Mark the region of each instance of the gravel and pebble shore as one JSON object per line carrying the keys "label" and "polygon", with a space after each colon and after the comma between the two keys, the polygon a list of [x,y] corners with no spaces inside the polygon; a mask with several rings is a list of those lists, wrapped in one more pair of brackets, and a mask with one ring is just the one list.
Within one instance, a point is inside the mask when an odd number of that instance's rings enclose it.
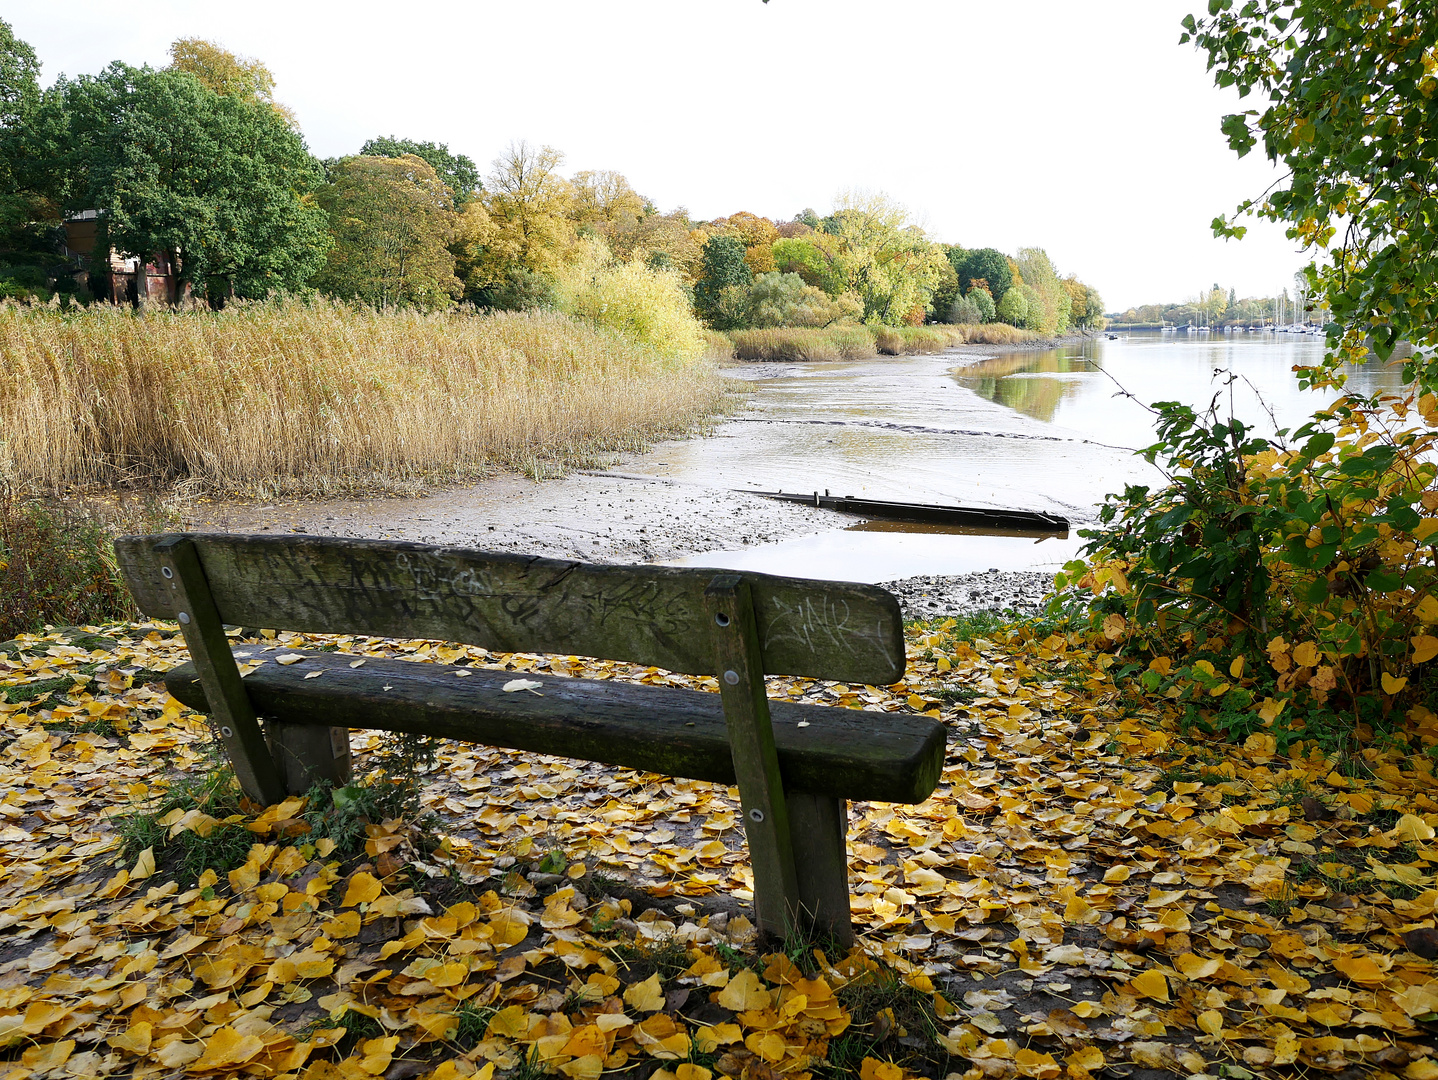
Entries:
{"label": "gravel and pebble shore", "polygon": [[1021,615],[1037,614],[1042,610],[1046,596],[1053,590],[1052,574],[1030,571],[1002,571],[994,570],[942,576],[918,576],[879,584],[897,596],[905,619],[930,619],[961,615],[981,611],[1012,611]]}

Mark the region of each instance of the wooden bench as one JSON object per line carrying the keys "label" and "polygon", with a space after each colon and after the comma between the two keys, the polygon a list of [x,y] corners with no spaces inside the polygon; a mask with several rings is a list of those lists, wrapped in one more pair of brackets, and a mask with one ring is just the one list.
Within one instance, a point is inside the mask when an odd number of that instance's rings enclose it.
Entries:
{"label": "wooden bench", "polygon": [[[318,781],[349,782],[349,728],[417,733],[567,757],[737,786],[753,866],[755,909],[760,931],[775,936],[821,930],[852,941],[847,880],[847,800],[922,802],[938,783],[945,754],[945,727],[930,717],[768,701],[765,673],[884,685],[901,680],[906,659],[896,598],[875,586],[654,566],[611,566],[400,542],[293,536],[169,534],[119,538],[115,554],[137,605],[148,616],[179,621],[193,661],[167,674],[170,694],[209,715],[246,794],[269,805]],[[314,633],[438,639],[497,651],[580,655],[717,676],[721,693],[544,675],[541,693],[503,692],[514,673],[473,668],[466,679],[445,665],[368,658],[359,668],[341,654],[301,650],[304,660],[287,666],[268,661],[241,678],[223,623]]]}

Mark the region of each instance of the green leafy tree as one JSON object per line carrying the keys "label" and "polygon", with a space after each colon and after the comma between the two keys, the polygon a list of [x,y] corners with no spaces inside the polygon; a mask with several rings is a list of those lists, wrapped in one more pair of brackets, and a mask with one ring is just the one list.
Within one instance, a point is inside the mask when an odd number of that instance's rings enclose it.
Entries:
{"label": "green leafy tree", "polygon": [[953,321],[948,317],[955,301],[960,297],[959,282],[957,270],[965,253],[964,249],[949,245],[940,245],[946,261],[940,268],[939,279],[930,298],[929,311],[936,319]]}
{"label": "green leafy tree", "polygon": [[40,100],[38,59],[32,47],[15,37],[9,24],[0,19],[0,295],[39,296],[46,284],[45,265],[56,261],[53,221],[46,220],[56,217],[53,205],[25,186],[26,129]]}
{"label": "green leafy tree", "polygon": [[413,154],[395,158],[360,156],[343,159],[331,169],[331,180],[320,193],[320,201],[329,215],[334,242],[316,285],[331,294],[380,306],[404,305],[430,310],[449,306],[463,292],[455,272],[455,258],[448,248],[458,224],[449,188],[430,165]]}
{"label": "green leafy tree", "polygon": [[1026,324],[1028,328],[1045,335],[1063,334],[1068,328],[1071,303],[1071,298],[1044,250],[1040,248],[1020,248],[1016,260],[1023,283],[1032,291],[1027,296],[1029,307]]}
{"label": "green leafy tree", "polygon": [[1023,327],[1027,325],[1029,310],[1029,303],[1021,285],[1010,288],[1001,298],[996,309],[996,316],[998,320],[1017,327]]}
{"label": "green leafy tree", "polygon": [[395,158],[412,155],[428,163],[451,192],[455,208],[460,211],[483,190],[478,166],[466,155],[452,153],[445,143],[423,142],[390,136],[369,139],[361,148],[360,156]]}
{"label": "green leafy tree", "polygon": [[[1240,157],[1258,146],[1285,174],[1263,197],[1240,204],[1236,218],[1249,214],[1288,225],[1288,235],[1315,253],[1308,275],[1314,292],[1331,310],[1329,367],[1361,357],[1369,341],[1384,359],[1401,338],[1420,348],[1405,370],[1430,390],[1438,386],[1438,367],[1425,347],[1438,343],[1438,138],[1438,23],[1430,4],[1406,0],[1359,4],[1344,0],[1252,0],[1237,7],[1230,0],[1213,0],[1206,15],[1185,17],[1183,37],[1205,51],[1218,84],[1262,99],[1256,107],[1225,117],[1221,127]],[[1245,227],[1223,216],[1214,220],[1216,235],[1241,236]]]}
{"label": "green leafy tree", "polygon": [[38,104],[40,97],[39,79],[40,67],[36,54],[29,44],[15,37],[11,25],[0,19],[0,130],[8,132],[16,130]]}
{"label": "green leafy tree", "polygon": [[745,260],[745,246],[738,237],[726,235],[712,235],[703,245],[703,273],[695,288],[696,309],[703,319],[716,329],[733,329],[743,325],[744,313],[736,309],[736,296],[732,293],[726,296],[726,290],[737,289],[746,294],[753,276]]}
{"label": "green leafy tree", "polygon": [[812,232],[803,236],[777,239],[772,246],[772,254],[777,272],[797,274],[808,284],[822,289],[831,296],[839,296],[846,288],[838,265],[839,245],[835,239],[822,232]]}
{"label": "green leafy tree", "polygon": [[65,212],[92,209],[100,211],[97,247],[143,256],[163,251],[178,259],[181,279],[216,299],[226,295],[263,296],[272,290],[302,287],[322,264],[329,244],[325,213],[313,199],[323,175],[298,134],[266,103],[216,93],[186,71],[140,69],[116,62],[99,75],[59,81],[45,93],[35,115],[36,169]]}
{"label": "green leafy tree", "polygon": [[846,318],[857,319],[863,307],[851,293],[835,299],[815,286],[807,285],[797,274],[770,272],[756,277],[749,289],[747,307],[747,325],[758,328],[773,327],[825,327]]}
{"label": "green leafy tree", "polygon": [[984,283],[992,297],[1003,298],[1013,284],[1013,275],[1007,258],[994,248],[984,248],[969,252],[965,255],[961,265],[956,268],[958,274],[960,291],[966,295],[976,282]]}
{"label": "green leafy tree", "polygon": [[852,194],[842,197],[834,214],[823,220],[823,231],[838,244],[833,265],[844,291],[852,291],[863,303],[865,323],[898,326],[921,318],[940,279],[947,262],[939,246],[928,240],[920,228],[910,223],[905,209],[880,194]]}
{"label": "green leafy tree", "polygon": [[[951,302],[947,314],[946,322],[957,324],[977,324],[983,321],[981,312],[977,304],[969,297],[957,296]],[[976,295],[979,290],[972,290],[970,295]]]}
{"label": "green leafy tree", "polygon": [[989,290],[981,286],[971,288],[965,298],[976,306],[981,316],[978,321],[982,323],[993,322],[996,317],[996,306]]}

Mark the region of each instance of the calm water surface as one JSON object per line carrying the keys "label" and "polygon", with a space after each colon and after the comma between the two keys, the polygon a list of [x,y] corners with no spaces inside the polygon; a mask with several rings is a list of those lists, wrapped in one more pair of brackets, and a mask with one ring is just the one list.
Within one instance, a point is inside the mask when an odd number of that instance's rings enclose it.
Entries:
{"label": "calm water surface", "polygon": [[[1295,426],[1325,399],[1299,390],[1290,369],[1322,357],[1322,338],[1271,334],[1162,335],[1155,333],[1089,340],[1060,349],[981,357],[955,350],[941,355],[832,363],[750,364],[733,370],[755,390],[750,407],[709,438],[670,446],[644,473],[693,483],[741,489],[803,491],[937,504],[1031,509],[1061,513],[1080,524],[1091,521],[1104,495],[1131,483],[1161,483],[1161,476],[1132,452],[1155,441],[1154,416],[1142,405],[1170,399],[1204,406],[1218,393],[1222,407],[1261,429],[1273,428],[1258,395],[1281,426]],[[1076,552],[1082,541],[991,535],[958,535],[887,527],[834,531],[785,542],[691,557],[686,564],[864,581],[990,569],[1056,569]],[[1364,391],[1400,388],[1399,371],[1375,363],[1352,371],[1349,386]],[[1231,384],[1223,370],[1242,377]]]}

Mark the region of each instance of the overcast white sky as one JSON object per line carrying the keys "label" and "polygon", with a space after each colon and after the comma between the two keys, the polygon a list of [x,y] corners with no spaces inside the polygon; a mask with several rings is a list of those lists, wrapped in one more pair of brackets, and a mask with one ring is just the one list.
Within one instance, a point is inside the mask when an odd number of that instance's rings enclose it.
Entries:
{"label": "overcast white sky", "polygon": [[1241,243],[1212,239],[1209,221],[1267,186],[1275,175],[1257,153],[1240,163],[1217,130],[1237,96],[1214,89],[1200,53],[1177,42],[1180,18],[1205,0],[770,0],[429,0],[423,3],[250,0],[235,5],[173,0],[120,3],[89,0],[0,0],[0,15],[37,50],[45,79],[96,72],[112,59],[163,66],[172,39],[198,35],[265,62],[277,77],[276,96],[295,110],[312,151],[323,157],[355,152],[372,135],[442,141],[487,169],[512,138],[550,144],[566,153],[565,170],[615,168],[664,210],[683,205],[698,219],[747,210],[779,220],[810,206],[825,213],[841,188],[880,189],[908,206],[935,239],[976,247],[1044,246],[1061,273],[1075,273],[1101,291],[1108,309],[1187,298],[1216,282],[1245,296],[1275,294],[1304,261],[1278,228],[1257,223]]}

